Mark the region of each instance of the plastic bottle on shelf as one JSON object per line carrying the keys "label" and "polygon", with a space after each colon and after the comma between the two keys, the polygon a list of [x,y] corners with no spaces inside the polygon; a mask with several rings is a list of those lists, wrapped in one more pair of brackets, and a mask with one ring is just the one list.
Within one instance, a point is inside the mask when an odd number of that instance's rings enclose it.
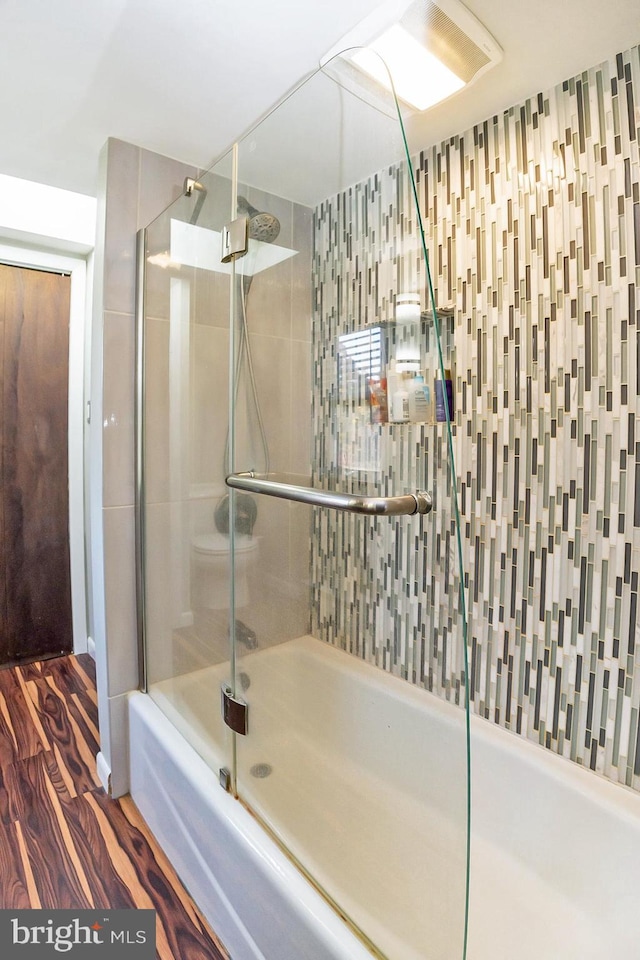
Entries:
{"label": "plastic bottle on shelf", "polygon": [[389,407],[390,419],[393,419],[392,410],[392,400],[399,387],[400,375],[397,369],[396,362],[395,360],[390,360],[387,370],[387,392]]}
{"label": "plastic bottle on shelf", "polygon": [[371,380],[369,383],[369,394],[372,423],[384,423],[388,422],[388,404],[387,381],[385,377],[380,380]]}
{"label": "plastic bottle on shelf", "polygon": [[430,425],[435,424],[435,408],[433,392],[431,385],[425,381],[424,388],[425,396],[428,412],[425,422]]}
{"label": "plastic bottle on shelf", "polygon": [[392,414],[392,420],[395,422],[408,422],[409,418],[409,395],[405,385],[407,378],[403,375],[399,375],[397,381],[397,387],[392,396],[391,408]]}
{"label": "plastic bottle on shelf", "polygon": [[444,382],[440,379],[435,380],[435,400],[436,422],[443,422],[447,419],[446,414],[444,397],[446,393],[448,404],[450,421],[454,422],[453,389],[452,377],[450,369],[445,369],[445,378]]}
{"label": "plastic bottle on shelf", "polygon": [[[432,406],[430,400],[430,392],[424,380],[423,374],[417,374],[413,379],[410,384],[408,392],[409,396],[409,419],[414,422],[423,422],[428,423],[432,421]],[[427,397],[427,390],[429,394]]]}

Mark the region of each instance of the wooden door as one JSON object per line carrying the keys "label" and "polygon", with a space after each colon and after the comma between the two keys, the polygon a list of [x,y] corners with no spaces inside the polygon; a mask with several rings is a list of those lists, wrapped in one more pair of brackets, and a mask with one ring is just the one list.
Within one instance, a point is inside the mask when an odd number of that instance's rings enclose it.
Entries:
{"label": "wooden door", "polygon": [[72,628],[69,541],[68,481],[68,361],[70,294],[70,276],[0,264],[0,664],[18,663],[72,652]]}

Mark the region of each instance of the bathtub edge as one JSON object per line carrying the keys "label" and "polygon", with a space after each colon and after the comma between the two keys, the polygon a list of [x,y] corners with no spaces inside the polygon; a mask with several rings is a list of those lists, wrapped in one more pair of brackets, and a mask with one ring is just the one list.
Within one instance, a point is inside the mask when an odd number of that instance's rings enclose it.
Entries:
{"label": "bathtub edge", "polygon": [[[189,892],[234,959],[239,960],[333,960],[372,960],[369,952],[241,804],[220,788],[217,776],[176,729],[149,696],[135,691],[129,698],[131,745],[131,796]],[[199,823],[202,813],[215,814],[215,826],[192,844],[184,834],[184,818],[177,790],[188,789],[193,784],[191,795],[185,798],[190,814],[190,826]],[[162,759],[154,744],[164,752],[165,770],[153,765]],[[283,943],[282,936],[285,930],[290,944]],[[232,856],[230,844],[238,847]],[[227,889],[222,889],[221,872]],[[174,775],[166,776],[170,768]]]}

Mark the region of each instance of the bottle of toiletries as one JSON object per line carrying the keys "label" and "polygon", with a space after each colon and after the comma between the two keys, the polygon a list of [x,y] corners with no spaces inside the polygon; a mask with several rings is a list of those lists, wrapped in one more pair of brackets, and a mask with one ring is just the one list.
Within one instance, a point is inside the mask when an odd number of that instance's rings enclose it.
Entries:
{"label": "bottle of toiletries", "polygon": [[450,369],[445,369],[445,384],[447,395],[450,419],[453,423],[455,419],[453,383],[452,373]]}
{"label": "bottle of toiletries", "polygon": [[444,382],[440,379],[435,380],[435,409],[437,422],[445,422],[447,418],[445,407],[444,392],[446,389],[446,393],[449,409],[449,419],[453,422],[454,418],[453,395],[453,386],[451,372],[449,369],[445,369],[445,378]]}
{"label": "bottle of toiletries", "polygon": [[405,385],[407,379],[402,375],[398,375],[397,388],[392,396],[392,402],[391,406],[392,414],[392,420],[395,422],[407,422],[409,419],[409,395]]}
{"label": "bottle of toiletries", "polygon": [[400,375],[397,369],[396,362],[395,360],[390,360],[387,370],[387,393],[389,405],[390,418],[393,419],[392,410],[392,400],[399,387]]}
{"label": "bottle of toiletries", "polygon": [[388,422],[388,404],[387,381],[385,377],[380,380],[369,380],[369,397],[372,423],[384,423]]}
{"label": "bottle of toiletries", "polygon": [[409,413],[409,419],[413,422],[429,422],[431,410],[430,405],[427,400],[424,378],[421,374],[417,374],[410,383],[408,391],[409,397],[408,401]]}
{"label": "bottle of toiletries", "polygon": [[397,364],[395,360],[390,360],[387,371],[387,390],[389,421],[394,422],[406,422],[408,419],[408,395],[406,389],[406,376],[404,372],[398,369]]}
{"label": "bottle of toiletries", "polygon": [[425,382],[424,386],[425,400],[427,408],[426,418],[424,422],[430,425],[435,424],[435,411],[432,388],[429,384]]}

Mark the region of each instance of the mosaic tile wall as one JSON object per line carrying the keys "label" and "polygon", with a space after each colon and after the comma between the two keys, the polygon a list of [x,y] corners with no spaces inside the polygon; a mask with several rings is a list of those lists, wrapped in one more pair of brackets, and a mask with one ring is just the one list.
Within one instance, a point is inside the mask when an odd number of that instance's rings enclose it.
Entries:
{"label": "mosaic tile wall", "polygon": [[[454,318],[445,325],[445,354],[454,371],[456,460],[469,617],[470,682],[473,711],[616,781],[640,789],[640,636],[638,632],[638,574],[640,570],[640,431],[636,427],[640,372],[640,51],[638,46],[416,157],[418,189],[438,304],[454,306]],[[324,514],[315,518],[314,580],[318,580],[313,629],[318,636],[459,703],[464,682],[448,462],[443,427],[384,424],[365,427],[377,443],[377,490],[386,494],[423,486],[434,491],[436,510],[430,517],[376,520]],[[372,321],[392,319],[394,293],[415,283],[425,290],[406,170],[399,165],[319,205],[315,215],[314,413],[317,481],[359,490],[366,475],[341,458],[340,400],[335,379],[337,336]],[[433,358],[433,336],[425,323],[426,355]]]}

